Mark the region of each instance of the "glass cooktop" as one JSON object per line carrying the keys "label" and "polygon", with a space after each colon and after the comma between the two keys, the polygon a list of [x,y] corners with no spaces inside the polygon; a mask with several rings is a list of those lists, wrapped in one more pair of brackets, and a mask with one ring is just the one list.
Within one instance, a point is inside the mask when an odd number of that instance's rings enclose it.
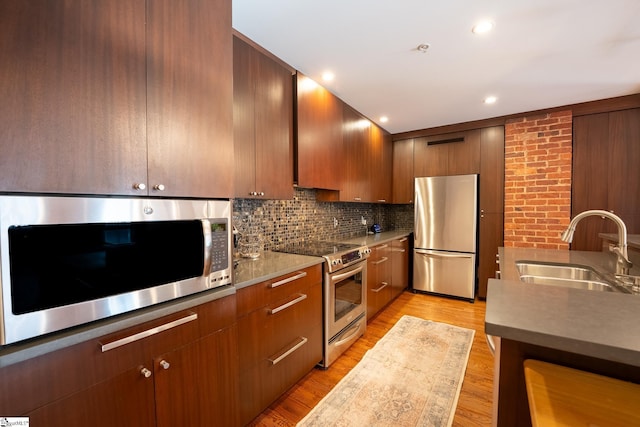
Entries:
{"label": "glass cooktop", "polygon": [[360,245],[325,241],[310,241],[308,242],[300,242],[286,245],[278,249],[274,249],[275,252],[282,252],[296,254],[300,255],[315,256],[321,257],[357,249],[361,246]]}

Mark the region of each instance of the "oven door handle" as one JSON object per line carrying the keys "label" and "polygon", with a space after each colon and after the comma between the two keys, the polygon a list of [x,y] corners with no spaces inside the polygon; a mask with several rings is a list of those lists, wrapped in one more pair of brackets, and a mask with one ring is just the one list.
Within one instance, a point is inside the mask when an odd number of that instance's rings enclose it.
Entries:
{"label": "oven door handle", "polygon": [[360,331],[362,324],[361,322],[358,322],[356,326],[355,324],[353,328],[351,329],[354,331],[347,336],[335,342],[334,345],[337,347],[351,340],[353,336],[357,334]]}
{"label": "oven door handle", "polygon": [[338,282],[348,277],[363,271],[364,268],[365,267],[361,265],[344,273],[338,274],[331,276],[331,282],[334,283]]}

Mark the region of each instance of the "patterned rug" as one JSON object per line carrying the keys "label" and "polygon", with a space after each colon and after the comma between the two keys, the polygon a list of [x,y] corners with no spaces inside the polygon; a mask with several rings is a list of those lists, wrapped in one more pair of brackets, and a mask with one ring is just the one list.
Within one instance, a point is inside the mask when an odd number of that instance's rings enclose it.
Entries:
{"label": "patterned rug", "polygon": [[365,355],[362,359],[318,404],[297,426],[450,426],[454,415],[475,331],[409,316],[403,316]]}

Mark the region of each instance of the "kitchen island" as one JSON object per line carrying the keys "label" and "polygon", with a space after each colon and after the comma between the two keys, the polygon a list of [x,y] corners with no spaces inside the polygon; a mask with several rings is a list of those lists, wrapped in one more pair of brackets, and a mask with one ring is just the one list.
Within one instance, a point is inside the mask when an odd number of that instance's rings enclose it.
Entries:
{"label": "kitchen island", "polygon": [[[589,266],[605,276],[614,270],[615,256],[605,252],[591,252],[512,248],[499,248],[501,280],[490,279],[488,288],[485,330],[487,334],[500,338],[496,351],[496,360],[494,386],[494,424],[499,426],[530,425],[529,410],[524,379],[523,362],[527,359],[535,359],[579,369],[633,382],[640,383],[640,324],[637,320],[640,309],[640,295],[577,289],[546,285],[527,284],[520,281],[515,262],[521,260],[579,264]],[[634,266],[630,274],[640,274],[640,266]]]}

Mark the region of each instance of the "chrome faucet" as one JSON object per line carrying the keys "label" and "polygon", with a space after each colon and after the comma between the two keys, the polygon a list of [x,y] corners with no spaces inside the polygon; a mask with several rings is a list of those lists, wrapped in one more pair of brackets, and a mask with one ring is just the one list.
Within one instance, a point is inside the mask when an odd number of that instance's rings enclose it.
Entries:
{"label": "chrome faucet", "polygon": [[632,266],[632,264],[628,257],[627,246],[627,231],[626,226],[622,219],[613,213],[603,210],[588,210],[576,215],[571,221],[567,229],[562,233],[561,238],[564,242],[571,243],[572,241],[576,226],[581,219],[590,216],[599,216],[608,218],[616,223],[618,230],[618,245],[610,248],[610,251],[616,254],[617,258],[616,269],[616,274],[621,274],[628,275],[629,270]]}

